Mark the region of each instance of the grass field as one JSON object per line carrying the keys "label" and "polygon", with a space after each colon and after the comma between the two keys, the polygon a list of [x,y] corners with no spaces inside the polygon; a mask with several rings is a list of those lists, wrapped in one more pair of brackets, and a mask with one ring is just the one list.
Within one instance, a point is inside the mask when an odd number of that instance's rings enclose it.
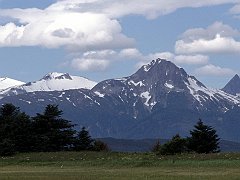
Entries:
{"label": "grass field", "polygon": [[139,180],[156,179],[172,180],[191,179],[206,180],[211,179],[215,180],[230,179],[240,179],[240,154],[222,154],[200,155],[191,154],[189,155],[167,156],[164,157],[155,155],[150,153],[117,153],[75,152],[58,152],[56,153],[41,153],[19,154],[13,157],[2,157],[0,161],[0,180],[16,180],[20,179],[27,180],[71,180],[84,179],[88,180],[109,179],[134,179]]}

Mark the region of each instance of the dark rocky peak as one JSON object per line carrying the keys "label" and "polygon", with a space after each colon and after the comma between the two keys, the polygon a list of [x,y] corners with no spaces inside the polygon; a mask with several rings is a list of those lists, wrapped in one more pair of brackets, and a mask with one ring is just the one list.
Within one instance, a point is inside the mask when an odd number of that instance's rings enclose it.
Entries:
{"label": "dark rocky peak", "polygon": [[57,79],[55,80],[59,79],[57,80],[61,79],[65,79],[72,80],[72,77],[67,73],[62,73],[52,72],[54,73],[49,73],[42,78],[41,80],[48,80]]}
{"label": "dark rocky peak", "polygon": [[240,93],[240,79],[239,75],[236,74],[226,85],[222,90],[227,93],[234,95],[236,95]]}
{"label": "dark rocky peak", "polygon": [[177,76],[187,77],[187,74],[184,69],[180,68],[170,61],[169,61],[162,59],[157,59],[150,62],[150,63],[141,67],[136,73],[132,75],[132,77],[137,76],[151,76],[157,78],[157,79],[162,78],[169,78],[167,79]]}
{"label": "dark rocky peak", "polygon": [[188,77],[189,77],[185,70],[177,66],[173,63],[170,61],[165,60],[161,59],[158,59],[154,60],[148,64],[143,66],[134,74],[129,78],[136,83],[141,82],[142,82],[149,85],[156,84],[161,85],[159,86],[164,86],[164,84],[170,82],[171,85],[180,87],[184,86],[184,82],[187,82]]}
{"label": "dark rocky peak", "polygon": [[206,87],[193,76],[189,76],[184,69],[177,66],[173,63],[169,61],[161,59],[157,59],[152,61],[148,64],[141,67],[137,72],[130,76],[118,79],[112,79],[103,81],[95,86],[92,90],[94,92],[99,92],[102,94],[118,94],[116,95],[124,94],[127,96],[130,94],[142,96],[146,97],[149,102],[155,98],[159,97],[172,91],[177,92],[194,92],[206,88]]}
{"label": "dark rocky peak", "polygon": [[235,81],[239,82],[240,80],[240,78],[238,74],[237,74],[230,80],[237,82]]}

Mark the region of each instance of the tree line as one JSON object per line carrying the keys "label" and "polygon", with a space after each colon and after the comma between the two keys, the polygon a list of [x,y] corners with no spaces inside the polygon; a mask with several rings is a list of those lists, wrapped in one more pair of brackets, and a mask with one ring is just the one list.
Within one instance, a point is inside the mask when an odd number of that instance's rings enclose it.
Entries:
{"label": "tree line", "polygon": [[96,151],[109,150],[106,144],[98,140],[92,139],[88,132],[84,127],[78,132],[73,129],[74,126],[70,121],[62,118],[63,111],[59,109],[57,105],[47,105],[43,113],[37,113],[35,117],[31,117],[24,112],[21,112],[19,108],[14,106],[13,104],[4,104],[0,109],[0,155],[12,155],[18,152],[47,152],[62,151],[71,150],[78,151],[87,150]]}
{"label": "tree line", "polygon": [[[62,118],[63,111],[59,109],[57,105],[47,105],[42,113],[37,113],[35,117],[31,117],[24,112],[20,111],[20,109],[12,104],[5,104],[0,107],[0,155],[12,155],[18,152],[22,153],[31,152],[43,152],[66,151],[109,151],[108,145],[99,140],[92,139],[85,127],[84,127],[78,132],[74,130],[74,126],[70,121]],[[183,138],[177,134],[168,142],[162,145],[161,145],[159,141],[155,144],[152,150],[154,153],[162,155],[171,155],[181,153],[195,152],[198,153],[214,153],[219,152],[219,140],[218,136],[213,128],[204,124],[200,119],[193,129],[190,132],[191,137]]]}
{"label": "tree line", "polygon": [[215,153],[220,152],[219,143],[219,139],[215,129],[214,129],[210,126],[204,124],[200,118],[193,130],[190,131],[190,137],[184,138],[183,138],[178,134],[172,137],[172,139],[166,143],[162,145],[161,145],[159,141],[154,145],[152,151],[156,153],[156,154],[165,155],[171,155],[185,153],[193,152],[198,153],[204,153],[206,154],[211,153]]}

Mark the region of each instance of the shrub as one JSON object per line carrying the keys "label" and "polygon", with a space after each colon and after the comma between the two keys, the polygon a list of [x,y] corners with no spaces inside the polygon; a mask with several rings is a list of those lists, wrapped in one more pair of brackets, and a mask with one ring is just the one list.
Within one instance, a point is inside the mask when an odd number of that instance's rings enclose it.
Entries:
{"label": "shrub", "polygon": [[170,155],[179,154],[183,153],[187,151],[186,143],[186,139],[181,138],[180,135],[176,134],[178,135],[176,135],[168,142],[161,146],[160,150],[158,154],[165,155]]}
{"label": "shrub", "polygon": [[93,146],[93,150],[96,151],[110,151],[110,150],[107,144],[99,140],[95,140]]}

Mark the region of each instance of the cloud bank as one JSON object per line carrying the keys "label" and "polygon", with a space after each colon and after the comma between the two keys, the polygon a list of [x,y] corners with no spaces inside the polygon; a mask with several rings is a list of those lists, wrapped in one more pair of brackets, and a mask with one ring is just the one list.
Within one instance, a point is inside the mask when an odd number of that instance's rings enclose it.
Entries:
{"label": "cloud bank", "polygon": [[[153,19],[173,12],[182,8],[194,8],[219,5],[224,4],[232,4],[236,5],[230,12],[237,14],[239,9],[237,4],[240,0],[203,0],[199,1],[193,0],[150,0],[91,0],[60,0],[44,9],[31,8],[27,9],[0,9],[0,18],[11,19],[8,23],[0,25],[0,47],[40,46],[47,48],[58,48],[62,47],[68,50],[68,52],[79,52],[69,64],[75,69],[87,71],[97,71],[105,70],[113,60],[127,60],[138,59],[141,63],[145,59],[149,60],[155,57],[160,57],[171,60],[179,64],[206,64],[208,61],[208,57],[200,53],[237,52],[240,48],[240,43],[232,37],[238,37],[240,32],[220,22],[217,22],[206,29],[190,29],[183,34],[180,40],[176,42],[175,50],[178,55],[169,52],[144,55],[136,49],[136,43],[134,39],[124,34],[119,20],[122,17],[130,15],[140,15],[149,19]],[[215,34],[221,30],[220,35]]]}
{"label": "cloud bank", "polygon": [[240,38],[240,31],[222,23],[223,22],[215,22],[215,23],[205,29],[202,28],[190,29],[183,33],[181,37],[182,39],[178,40],[175,45],[175,49],[176,53],[183,54],[205,53],[239,53],[240,51],[240,41],[237,40]]}

